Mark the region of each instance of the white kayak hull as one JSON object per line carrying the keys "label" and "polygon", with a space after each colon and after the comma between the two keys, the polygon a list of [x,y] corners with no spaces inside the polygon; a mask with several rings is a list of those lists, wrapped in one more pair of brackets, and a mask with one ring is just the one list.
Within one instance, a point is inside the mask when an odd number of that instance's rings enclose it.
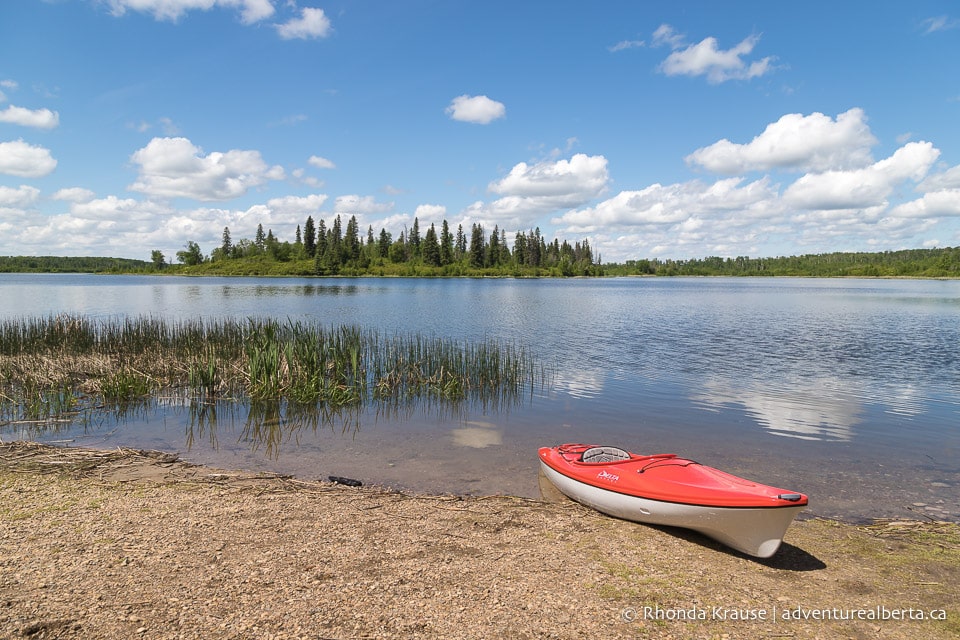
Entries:
{"label": "white kayak hull", "polygon": [[636,522],[685,528],[699,532],[745,554],[761,558],[771,557],[778,549],[787,529],[796,516],[807,505],[767,507],[722,507],[662,501],[619,493],[591,485],[569,477],[553,469],[541,460],[541,471],[560,492],[579,503],[611,516]]}

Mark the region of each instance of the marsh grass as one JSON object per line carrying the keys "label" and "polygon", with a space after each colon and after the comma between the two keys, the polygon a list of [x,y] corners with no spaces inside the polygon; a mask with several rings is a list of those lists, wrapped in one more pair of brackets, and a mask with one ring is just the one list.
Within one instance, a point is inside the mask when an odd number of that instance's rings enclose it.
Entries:
{"label": "marsh grass", "polygon": [[473,343],[417,334],[388,336],[352,326],[326,326],[316,323],[247,319],[169,321],[152,317],[102,320],[79,316],[0,320],[0,419],[24,420],[76,409],[79,405],[114,404],[171,391],[203,399],[278,400],[310,408],[361,408],[370,404],[396,406],[426,398],[431,402],[458,403],[477,400],[485,405],[514,400],[546,384],[549,370],[520,345],[490,340]]}

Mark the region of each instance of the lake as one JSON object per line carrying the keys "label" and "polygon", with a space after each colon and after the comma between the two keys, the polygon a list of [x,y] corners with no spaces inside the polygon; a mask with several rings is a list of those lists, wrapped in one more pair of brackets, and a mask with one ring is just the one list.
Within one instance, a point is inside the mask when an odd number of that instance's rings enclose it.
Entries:
{"label": "lake", "polygon": [[459,279],[326,278],[298,279],[0,274],[0,319],[73,314],[104,318],[144,315],[173,319],[251,317],[356,325],[390,334],[418,333],[464,340],[497,339],[523,344],[552,369],[550,383],[519,401],[501,405],[449,407],[430,401],[392,411],[367,411],[326,416],[281,404],[254,406],[227,402],[205,405],[172,396],[42,430],[30,425],[0,423],[0,436],[96,447],[125,446],[179,452],[184,460],[232,468],[279,471],[310,479],[338,475],[415,491],[537,496],[537,447],[573,441],[618,445],[641,453],[674,452],[746,477],[810,495],[812,514],[854,520],[884,517],[924,517],[960,521],[960,281],[757,278]]}

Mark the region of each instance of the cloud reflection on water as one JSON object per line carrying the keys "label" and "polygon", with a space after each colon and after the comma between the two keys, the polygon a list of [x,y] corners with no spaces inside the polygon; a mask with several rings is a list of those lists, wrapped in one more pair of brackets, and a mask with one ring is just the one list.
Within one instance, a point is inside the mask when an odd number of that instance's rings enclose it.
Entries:
{"label": "cloud reflection on water", "polygon": [[788,386],[770,386],[754,380],[743,387],[726,378],[710,378],[705,381],[701,390],[691,395],[692,401],[713,409],[719,409],[735,405],[741,406],[765,429],[773,435],[803,439],[846,442],[852,440],[854,433],[853,427],[862,423],[863,405],[854,389],[847,388],[839,379],[795,380]]}

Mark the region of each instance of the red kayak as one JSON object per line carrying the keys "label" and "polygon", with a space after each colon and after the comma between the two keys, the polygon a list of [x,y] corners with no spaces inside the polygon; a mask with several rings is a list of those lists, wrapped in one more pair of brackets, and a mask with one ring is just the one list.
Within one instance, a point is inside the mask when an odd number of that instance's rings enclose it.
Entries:
{"label": "red kayak", "polygon": [[563,494],[585,505],[612,516],[638,522],[683,527],[698,531],[744,553],[759,557],[770,557],[779,548],[785,531],[796,515],[809,504],[806,495],[750,481],[672,454],[637,455],[616,447],[579,444],[566,444],[539,449],[541,471]]}

